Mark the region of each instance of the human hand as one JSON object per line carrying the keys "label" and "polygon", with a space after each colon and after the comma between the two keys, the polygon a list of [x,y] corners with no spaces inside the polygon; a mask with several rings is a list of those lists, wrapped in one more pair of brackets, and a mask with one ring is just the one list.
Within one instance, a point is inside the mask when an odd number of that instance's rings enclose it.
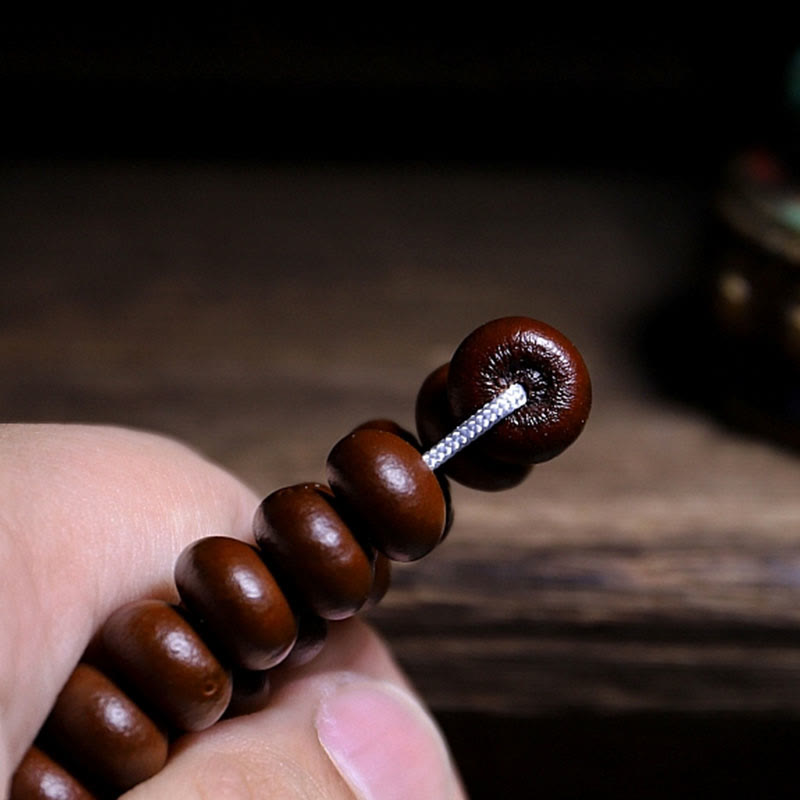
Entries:
{"label": "human hand", "polygon": [[[249,539],[251,520],[259,499],[236,479],[176,442],[149,434],[103,427],[0,425],[0,562],[4,574],[0,612],[0,785],[5,788],[90,639],[111,612],[129,600],[147,597],[175,600],[172,571],[177,556],[190,541],[213,534]],[[269,707],[249,716],[221,721],[208,730],[180,738],[163,770],[125,795],[130,798],[273,797],[329,799],[464,798],[439,731],[376,634],[365,623],[353,620],[332,625],[324,650],[312,663],[291,671],[276,668]]]}

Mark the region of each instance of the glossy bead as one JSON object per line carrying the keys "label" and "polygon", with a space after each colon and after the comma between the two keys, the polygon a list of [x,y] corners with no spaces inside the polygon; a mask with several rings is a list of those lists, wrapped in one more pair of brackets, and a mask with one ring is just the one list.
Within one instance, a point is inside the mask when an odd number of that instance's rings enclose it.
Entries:
{"label": "glossy bead", "polygon": [[94,796],[70,774],[37,747],[33,746],[27,752],[12,778],[10,789],[9,800],[94,800]]}
{"label": "glossy bead", "polygon": [[175,569],[175,581],[183,603],[193,614],[202,619],[214,640],[234,664],[247,670],[264,670],[280,662],[289,653],[297,633],[296,622],[288,602],[256,550],[246,543],[232,538],[215,536],[201,539],[184,549],[178,559]]}
{"label": "glossy bead", "polygon": [[591,382],[580,352],[560,332],[548,325],[525,317],[507,317],[485,324],[468,336],[456,351],[451,361],[448,379],[448,395],[451,409],[457,418],[465,419],[513,383],[523,384],[529,401],[470,446],[494,458],[520,464],[531,464],[545,461],[559,454],[576,439],[585,425],[591,406]]}
{"label": "glossy bead", "polygon": [[328,634],[328,624],[325,619],[310,613],[300,614],[298,621],[299,630],[296,643],[289,655],[280,665],[281,669],[293,669],[311,662],[323,649]]}
{"label": "glossy bead", "polygon": [[127,604],[113,613],[101,630],[102,643],[109,662],[124,682],[132,687],[148,709],[152,709],[172,727],[184,731],[197,731],[208,727],[220,718],[228,704],[231,693],[230,676],[187,620],[172,606],[160,600],[141,600]]}
{"label": "glossy bead", "polygon": [[121,792],[145,780],[158,772],[166,762],[168,750],[167,738],[151,719],[110,679],[94,667],[81,662],[75,669],[59,695],[43,729],[43,737],[49,749],[63,756],[79,773]]}
{"label": "glossy bead", "polygon": [[[393,433],[406,441],[422,454],[425,449],[416,436],[392,420],[380,418],[367,421],[356,427],[354,431],[366,429],[373,429],[382,430]],[[446,506],[446,518],[445,529],[441,538],[444,539],[452,525],[454,512],[452,506],[450,488],[444,471],[440,470],[435,472],[445,498]],[[370,604],[374,605],[375,601]]]}
{"label": "glossy bead", "polygon": [[341,500],[348,519],[361,535],[368,538],[375,547],[393,560],[408,561],[420,558],[432,550],[442,538],[446,520],[446,504],[444,494],[435,475],[426,465],[417,449],[392,433],[374,429],[363,429],[352,433],[337,443],[328,456],[327,465],[328,479],[336,497]]}
{"label": "glossy bead", "polygon": [[261,504],[254,517],[254,535],[267,563],[283,587],[297,598],[298,604],[327,619],[344,619],[356,613],[365,602],[372,586],[372,566],[370,557],[335,508],[333,495],[327,487],[314,483],[285,487],[270,494]]}
{"label": "glossy bead", "polygon": [[224,716],[228,718],[254,713],[265,708],[268,703],[271,688],[268,669],[255,671],[240,669],[234,669],[232,673],[233,687],[231,699]]}
{"label": "glossy bead", "polygon": [[[492,458],[470,446],[461,451],[447,461],[440,469],[455,481],[471,488],[483,491],[499,491],[519,485],[531,472],[533,466],[526,464],[513,464]],[[417,396],[415,412],[417,430],[423,446],[429,449],[452,431],[462,421],[455,419],[450,409],[447,391],[447,379],[450,364],[445,364],[432,372],[424,381]]]}

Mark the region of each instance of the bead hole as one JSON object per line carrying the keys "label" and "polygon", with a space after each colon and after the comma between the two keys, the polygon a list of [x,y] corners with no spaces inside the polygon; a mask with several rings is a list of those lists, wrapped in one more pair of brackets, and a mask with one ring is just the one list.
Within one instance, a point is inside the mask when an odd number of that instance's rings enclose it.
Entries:
{"label": "bead hole", "polygon": [[553,388],[552,381],[549,376],[540,370],[533,368],[526,368],[515,371],[512,382],[520,383],[525,390],[528,399],[527,403],[543,403],[551,396]]}

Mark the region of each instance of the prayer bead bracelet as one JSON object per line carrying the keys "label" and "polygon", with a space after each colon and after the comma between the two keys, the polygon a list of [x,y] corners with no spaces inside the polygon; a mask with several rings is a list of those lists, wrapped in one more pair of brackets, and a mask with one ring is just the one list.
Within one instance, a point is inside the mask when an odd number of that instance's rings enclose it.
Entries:
{"label": "prayer bead bracelet", "polygon": [[390,561],[413,561],[426,555],[446,536],[453,518],[447,476],[474,489],[496,491],[520,484],[535,464],[557,456],[581,434],[591,406],[591,381],[580,354],[563,335],[548,325],[523,317],[507,317],[483,325],[465,339],[448,362],[426,378],[417,396],[415,415],[420,441],[391,420],[373,420],[359,426],[333,446],[327,460],[327,485],[308,483],[278,489],[263,500],[252,522],[255,545],[223,536],[204,537],[187,546],[176,562],[174,574],[180,605],[149,599],[130,602],[112,614],[99,631],[101,658],[80,662],[66,683],[39,734],[13,776],[10,799],[114,797],[157,773],[167,761],[170,740],[183,732],[204,730],[222,717],[254,712],[268,704],[269,670],[278,664],[298,665],[310,661],[323,647],[328,621],[343,620],[380,601],[390,584]]}

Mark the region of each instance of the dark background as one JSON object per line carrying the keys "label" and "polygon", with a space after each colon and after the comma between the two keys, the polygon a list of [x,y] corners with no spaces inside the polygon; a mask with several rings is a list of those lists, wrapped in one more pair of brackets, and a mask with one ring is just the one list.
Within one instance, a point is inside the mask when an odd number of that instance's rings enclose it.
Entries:
{"label": "dark background", "polygon": [[599,20],[576,30],[574,19],[529,21],[508,12],[459,19],[404,9],[392,19],[311,13],[291,19],[267,12],[233,15],[107,12],[82,21],[61,12],[7,18],[0,28],[0,92],[5,110],[3,128],[7,156],[139,156],[281,160],[475,161],[500,163],[604,165],[710,174],[728,153],[742,145],[782,137],[785,68],[795,42],[789,25],[760,29],[755,19],[737,26],[729,18],[703,31],[694,18]]}

